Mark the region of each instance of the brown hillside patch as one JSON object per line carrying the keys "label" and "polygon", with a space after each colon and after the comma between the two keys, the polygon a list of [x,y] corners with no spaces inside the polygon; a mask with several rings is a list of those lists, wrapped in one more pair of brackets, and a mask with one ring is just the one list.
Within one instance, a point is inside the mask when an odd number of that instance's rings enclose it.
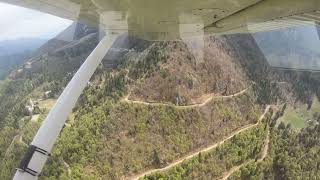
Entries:
{"label": "brown hillside patch", "polygon": [[170,102],[174,104],[184,105],[191,104],[200,103],[209,96],[216,95],[228,95],[233,94],[247,88],[249,82],[245,74],[236,60],[231,56],[232,48],[230,48],[226,42],[224,37],[205,37],[203,53],[204,53],[203,60],[195,59],[188,49],[185,43],[181,42],[168,42],[166,46],[155,46],[152,48],[161,48],[164,53],[168,55],[155,70],[140,80],[133,89],[129,99],[151,102]]}

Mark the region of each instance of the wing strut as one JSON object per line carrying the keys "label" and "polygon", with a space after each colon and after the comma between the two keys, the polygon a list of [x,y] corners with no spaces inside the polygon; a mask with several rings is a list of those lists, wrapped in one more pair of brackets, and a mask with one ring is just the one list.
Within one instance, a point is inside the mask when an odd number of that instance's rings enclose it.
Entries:
{"label": "wing strut", "polygon": [[40,174],[50,153],[57,138],[64,125],[68,115],[72,110],[77,100],[93,74],[97,67],[111,47],[117,36],[118,35],[109,33],[103,38],[81,66],[69,83],[60,96],[55,104],[42,124],[36,135],[33,140],[28,150],[20,164],[13,179],[16,180],[36,180]]}

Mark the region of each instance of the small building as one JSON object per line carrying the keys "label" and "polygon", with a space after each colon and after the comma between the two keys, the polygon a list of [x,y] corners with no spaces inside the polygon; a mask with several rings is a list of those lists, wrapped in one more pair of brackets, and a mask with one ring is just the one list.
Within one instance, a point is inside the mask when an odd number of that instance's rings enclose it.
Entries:
{"label": "small building", "polygon": [[30,99],[27,105],[25,106],[27,110],[29,113],[29,115],[32,115],[34,110],[34,104],[32,100]]}
{"label": "small building", "polygon": [[25,67],[24,65],[25,69],[31,69],[32,67],[32,62],[26,62]]}
{"label": "small building", "polygon": [[51,95],[52,91],[50,89],[48,92],[47,90],[44,94],[44,97],[47,98],[49,98]]}

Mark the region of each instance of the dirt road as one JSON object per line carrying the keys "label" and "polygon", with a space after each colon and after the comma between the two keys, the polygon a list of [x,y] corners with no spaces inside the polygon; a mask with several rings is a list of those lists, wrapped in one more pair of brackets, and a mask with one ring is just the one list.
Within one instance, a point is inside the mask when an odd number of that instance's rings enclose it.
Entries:
{"label": "dirt road", "polygon": [[185,157],[179,159],[169,164],[165,167],[162,168],[149,170],[145,172],[130,178],[127,179],[137,180],[147,175],[157,172],[165,171],[177,165],[182,163],[184,161],[192,158],[196,156],[200,153],[203,153],[211,150],[217,147],[222,144],[226,141],[230,139],[236,135],[242,132],[252,128],[258,125],[266,115],[270,108],[270,106],[268,105],[256,124],[252,124],[244,127],[236,131],[221,141],[210,146],[204,149],[199,150]]}
{"label": "dirt road", "polygon": [[[123,102],[139,104],[147,105],[162,106],[175,106],[181,108],[191,108],[204,106],[208,103],[213,99],[220,99],[218,98],[226,99],[236,97],[241,95],[245,93],[250,88],[247,88],[237,93],[231,95],[225,96],[218,96],[211,94],[209,98],[207,98],[204,102],[195,104],[185,105],[175,105],[167,103],[149,102],[142,101],[132,100],[129,99],[130,95],[130,93],[122,99]],[[207,94],[206,96],[208,96]]]}

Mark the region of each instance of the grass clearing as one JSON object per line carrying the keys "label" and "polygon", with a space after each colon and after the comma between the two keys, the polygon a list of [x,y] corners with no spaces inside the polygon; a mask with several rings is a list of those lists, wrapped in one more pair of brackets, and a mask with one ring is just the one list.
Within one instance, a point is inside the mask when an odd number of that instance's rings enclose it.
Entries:
{"label": "grass clearing", "polygon": [[43,100],[39,102],[39,106],[40,108],[50,110],[52,108],[56,101],[56,99],[45,99],[47,100]]}
{"label": "grass clearing", "polygon": [[33,115],[31,119],[31,122],[37,122],[39,119],[40,115],[38,113],[37,115]]}
{"label": "grass clearing", "polygon": [[278,123],[283,122],[287,125],[288,124],[290,124],[294,129],[299,130],[308,126],[308,121],[312,121],[314,120],[314,116],[313,115],[317,113],[320,113],[320,104],[319,100],[315,97],[314,96],[313,101],[311,108],[310,107],[309,111],[307,105],[302,105],[296,108],[295,108],[292,106],[288,106],[285,111],[283,116],[279,118]]}

